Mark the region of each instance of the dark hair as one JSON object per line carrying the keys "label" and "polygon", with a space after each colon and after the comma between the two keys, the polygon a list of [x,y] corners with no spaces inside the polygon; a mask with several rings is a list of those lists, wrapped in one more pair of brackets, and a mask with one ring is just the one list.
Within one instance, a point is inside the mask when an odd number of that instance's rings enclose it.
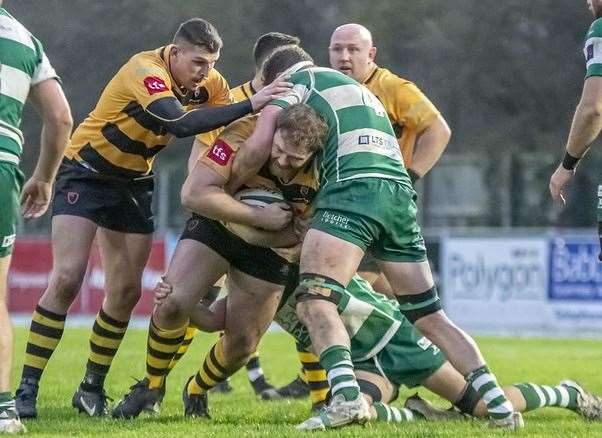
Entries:
{"label": "dark hair", "polygon": [[288,143],[296,146],[300,150],[306,151],[313,153],[322,148],[328,134],[328,125],[324,120],[314,109],[307,105],[302,103],[289,106],[279,113],[276,120],[276,129],[280,131],[282,138]]}
{"label": "dark hair", "polygon": [[215,53],[220,50],[223,44],[220,36],[216,28],[209,22],[201,18],[193,18],[181,24],[174,36],[173,42],[176,44],[181,41],[185,41],[189,43],[202,48],[206,50],[210,53]]}
{"label": "dark hair", "polygon": [[300,38],[279,32],[270,32],[260,36],[255,43],[253,50],[254,61],[257,69],[259,69],[265,60],[267,58],[272,54],[274,50],[280,47],[288,45],[300,45]]}
{"label": "dark hair", "polygon": [[263,79],[264,85],[269,85],[281,73],[293,65],[303,61],[308,61],[313,63],[312,57],[300,47],[298,46],[289,45],[276,50],[263,64]]}

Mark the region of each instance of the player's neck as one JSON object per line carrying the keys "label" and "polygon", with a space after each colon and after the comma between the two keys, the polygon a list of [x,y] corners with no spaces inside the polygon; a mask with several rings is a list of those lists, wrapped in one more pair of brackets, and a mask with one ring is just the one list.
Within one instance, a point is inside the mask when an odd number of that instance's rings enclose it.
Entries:
{"label": "player's neck", "polygon": [[366,72],[363,76],[361,83],[366,83],[370,78],[374,72],[378,67],[374,62],[371,62],[368,67]]}

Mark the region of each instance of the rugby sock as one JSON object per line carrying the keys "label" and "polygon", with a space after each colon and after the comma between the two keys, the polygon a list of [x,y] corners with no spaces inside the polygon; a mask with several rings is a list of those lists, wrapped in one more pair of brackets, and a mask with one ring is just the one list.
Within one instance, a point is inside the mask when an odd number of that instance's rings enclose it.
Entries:
{"label": "rugby sock", "polygon": [[327,376],[328,382],[331,388],[331,392],[333,397],[340,394],[348,401],[356,399],[360,394],[360,389],[354,374],[354,368],[351,359],[350,351],[348,347],[341,345],[335,345],[324,350],[320,356],[320,362],[327,372]]}
{"label": "rugby sock", "polygon": [[489,371],[488,366],[484,365],[471,372],[465,379],[479,395],[486,405],[489,416],[494,420],[507,418],[511,416],[514,410],[512,405],[505,395],[503,391],[498,384],[494,375]]}
{"label": "rugby sock", "polygon": [[386,404],[381,402],[376,402],[372,405],[375,410],[377,415],[376,420],[383,422],[410,422],[418,420],[423,418],[419,413],[411,411],[410,409],[404,408],[400,409]]}
{"label": "rugby sock", "polygon": [[127,329],[129,321],[118,321],[109,316],[101,307],[94,323],[89,341],[90,345],[90,353],[86,368],[86,372],[83,383],[90,388],[102,388],[113,359],[118,350]]}
{"label": "rugby sock", "polygon": [[176,353],[169,363],[168,368],[166,375],[175,367],[178,362],[188,350],[192,342],[194,337],[198,331],[195,327],[188,326],[185,333],[184,338],[178,349]]}
{"label": "rugby sock", "polygon": [[531,383],[523,383],[513,385],[521,392],[525,400],[526,404],[525,412],[533,410],[542,407],[552,406],[561,407],[572,410],[577,410],[577,403],[578,391],[572,387],[562,385],[554,386],[539,385]]}
{"label": "rugby sock", "polygon": [[223,342],[221,337],[213,346],[205,358],[202,366],[193,378],[189,382],[187,389],[189,395],[205,393],[222,381],[226,380],[232,374],[227,370],[227,366],[223,351]]}
{"label": "rugby sock", "polygon": [[302,365],[302,372],[298,375],[308,384],[310,391],[310,398],[313,405],[321,404],[325,401],[328,393],[329,387],[326,371],[319,362],[319,358],[312,353],[305,351],[301,345],[297,343],[296,345],[299,359]]}
{"label": "rugby sock", "polygon": [[246,367],[248,378],[250,382],[254,382],[260,379],[265,379],[263,370],[261,367],[259,357],[259,353],[256,351],[251,357],[247,363]]}
{"label": "rugby sock", "polygon": [[155,325],[152,316],[151,318],[147,342],[146,374],[149,381],[149,389],[159,388],[163,385],[165,376],[168,374],[170,364],[180,348],[185,336],[188,327],[188,323],[179,328],[168,330],[162,329]]}
{"label": "rugby sock", "polygon": [[22,373],[22,379],[31,379],[39,381],[50,357],[58,345],[63,334],[66,316],[54,313],[43,308],[38,304],[33,312]]}

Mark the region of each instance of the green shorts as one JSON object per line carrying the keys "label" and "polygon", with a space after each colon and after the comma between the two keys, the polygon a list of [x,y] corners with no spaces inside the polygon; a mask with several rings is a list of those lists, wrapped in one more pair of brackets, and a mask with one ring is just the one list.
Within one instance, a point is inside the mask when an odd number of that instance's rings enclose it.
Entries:
{"label": "green shorts", "polygon": [[17,219],[20,213],[20,193],[24,180],[24,176],[18,166],[10,162],[0,161],[0,238],[0,257],[5,257],[11,254],[15,240]]}
{"label": "green shorts", "polygon": [[419,386],[439,369],[446,361],[444,354],[417,330],[413,326],[409,321],[405,320],[394,336],[381,351],[371,358],[360,362],[354,362],[355,369],[381,375],[397,386],[403,385],[409,388]]}
{"label": "green shorts", "polygon": [[316,210],[310,228],[319,230],[349,242],[366,251],[370,251],[377,259],[396,262],[421,262],[427,259],[425,244],[416,220],[417,208],[415,202],[416,193],[409,187],[396,181],[379,178],[362,178],[331,184],[319,192],[316,202]]}

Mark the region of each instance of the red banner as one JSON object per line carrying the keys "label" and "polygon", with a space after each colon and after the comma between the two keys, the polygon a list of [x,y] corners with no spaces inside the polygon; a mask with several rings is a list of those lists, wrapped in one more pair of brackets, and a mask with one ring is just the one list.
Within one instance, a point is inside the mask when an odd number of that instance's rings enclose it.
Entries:
{"label": "red banner", "polygon": [[[52,264],[51,242],[47,240],[17,240],[14,249],[8,279],[9,301],[9,308],[10,312],[31,313],[47,286]],[[94,245],[90,257],[88,267],[80,293],[69,310],[69,314],[97,314],[104,297],[104,287],[105,275],[96,245]],[[152,290],[165,269],[165,246],[163,240],[158,240],[153,242],[151,253],[143,274],[142,283],[142,296],[134,310],[134,314],[149,315],[153,306]]]}

